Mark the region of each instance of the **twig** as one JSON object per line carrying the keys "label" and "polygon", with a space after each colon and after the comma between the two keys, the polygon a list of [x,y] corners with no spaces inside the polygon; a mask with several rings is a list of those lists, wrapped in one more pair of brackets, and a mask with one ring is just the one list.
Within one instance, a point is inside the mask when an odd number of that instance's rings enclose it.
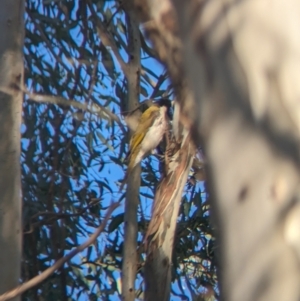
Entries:
{"label": "twig", "polygon": [[56,263],[41,273],[30,280],[7,292],[1,295],[0,296],[0,301],[4,301],[9,300],[21,294],[40,283],[46,279],[64,264],[80,252],[81,252],[86,248],[95,242],[98,236],[102,233],[106,226],[108,220],[112,213],[119,205],[119,203],[113,203],[109,208],[100,226],[96,230],[93,235],[82,244],[77,247],[65,256],[56,261]]}
{"label": "twig", "polygon": [[154,98],[160,87],[162,85],[166,78],[166,73],[164,73],[160,75],[157,82],[155,87],[154,88],[150,97],[150,98]]}
{"label": "twig", "polygon": [[[23,232],[24,235],[32,233],[34,229],[38,227],[39,226],[51,223],[53,221],[57,221],[60,219],[75,217],[80,216],[86,211],[91,208],[98,203],[99,203],[100,199],[98,202],[91,202],[91,204],[81,209],[76,213],[69,214],[65,213],[48,212],[48,211],[37,213],[30,217],[30,221],[29,226],[30,224],[30,230]],[[32,220],[36,218],[43,216],[49,216],[49,218],[48,219],[44,219],[37,222],[32,222]]]}

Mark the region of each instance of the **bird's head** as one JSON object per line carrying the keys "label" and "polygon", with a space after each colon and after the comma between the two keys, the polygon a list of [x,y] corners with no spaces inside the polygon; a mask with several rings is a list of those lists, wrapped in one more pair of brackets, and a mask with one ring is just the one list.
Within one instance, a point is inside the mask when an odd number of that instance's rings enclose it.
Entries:
{"label": "bird's head", "polygon": [[172,104],[171,100],[170,100],[166,98],[161,98],[163,99],[160,99],[154,102],[153,103],[161,108],[162,108],[163,111],[167,113],[168,118],[171,120],[172,118]]}
{"label": "bird's head", "polygon": [[152,110],[148,111],[148,109],[154,106],[159,107],[165,107],[167,108],[166,112],[169,119],[173,119],[172,104],[172,103],[169,99],[163,98],[159,100],[147,99],[140,103],[139,107],[134,110],[130,112],[123,112],[124,119],[128,127],[134,132],[136,131],[141,119],[141,117],[144,113],[148,116],[151,111]]}

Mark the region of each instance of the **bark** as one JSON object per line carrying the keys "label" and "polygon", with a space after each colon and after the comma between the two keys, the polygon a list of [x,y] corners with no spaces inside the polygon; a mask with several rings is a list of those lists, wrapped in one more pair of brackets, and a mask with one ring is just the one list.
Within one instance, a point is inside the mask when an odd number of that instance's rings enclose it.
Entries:
{"label": "bark", "polygon": [[[189,8],[178,1],[174,1],[181,27],[180,33],[184,46],[184,58],[188,81],[196,97],[199,117],[195,122],[198,132],[204,139],[204,145],[209,164],[208,169],[211,188],[213,211],[218,232],[220,248],[220,286],[223,300],[299,300],[300,292],[298,283],[300,279],[299,258],[298,248],[300,235],[297,225],[299,202],[299,145],[299,122],[296,101],[298,95],[297,86],[290,86],[290,77],[297,78],[299,70],[299,42],[289,39],[296,28],[300,28],[299,16],[288,10],[292,2],[274,1],[270,10],[266,1],[228,1],[224,2],[212,1],[203,4],[191,0]],[[282,27],[282,16],[285,21],[285,28]],[[300,4],[294,3],[294,9]],[[283,50],[280,45],[286,45]]]}
{"label": "bark", "polygon": [[21,251],[21,238],[22,234],[21,217],[20,153],[20,130],[22,107],[22,94],[21,89],[23,82],[23,25],[24,3],[20,0],[2,0],[0,12],[0,25],[1,29],[0,38],[0,118],[1,122],[0,135],[0,189],[1,193],[0,200],[0,244],[1,248],[0,257],[0,295],[18,285],[20,277]]}
{"label": "bark", "polygon": [[[300,232],[300,214],[299,191],[300,169],[299,144],[300,114],[299,101],[300,87],[297,82],[300,71],[300,40],[298,36],[300,28],[300,3],[295,0],[275,0],[271,2],[264,0],[221,0],[160,1],[160,10],[154,2],[149,0],[147,8],[153,18],[154,26],[159,33],[159,23],[165,24],[159,36],[168,46],[164,49],[170,49],[177,43],[182,55],[181,60],[187,84],[195,98],[194,111],[186,111],[192,122],[191,130],[197,140],[202,139],[208,164],[207,168],[213,217],[216,229],[218,249],[221,299],[227,301],[282,300],[291,301],[300,299]],[[177,28],[170,28],[167,21],[170,14],[174,14],[177,19]],[[166,62],[173,81],[179,75],[168,64],[169,58]],[[139,8],[142,1],[137,1]],[[167,55],[174,56],[170,51]]]}
{"label": "bark", "polygon": [[176,150],[169,159],[168,170],[166,174],[163,178],[157,189],[154,202],[152,216],[147,232],[146,240],[147,244],[147,257],[145,267],[145,301],[157,300],[164,301],[170,300],[171,275],[173,246],[178,214],[182,197],[183,190],[185,186],[189,172],[191,168],[195,152],[195,148],[191,142],[190,135],[185,135],[185,139],[180,143],[176,145]]}
{"label": "bark", "polygon": [[[127,185],[125,205],[124,224],[124,242],[123,253],[122,276],[122,300],[127,301],[131,301],[135,300],[135,284],[137,265],[137,212],[139,201],[140,177],[141,169],[139,164],[131,173],[131,174],[127,181]],[[131,6],[126,7],[128,32],[128,41],[129,61],[127,67],[128,97],[128,104],[127,111],[133,111],[139,105],[140,83],[140,51],[141,47],[140,40],[139,24],[136,20],[135,16],[130,7]]]}

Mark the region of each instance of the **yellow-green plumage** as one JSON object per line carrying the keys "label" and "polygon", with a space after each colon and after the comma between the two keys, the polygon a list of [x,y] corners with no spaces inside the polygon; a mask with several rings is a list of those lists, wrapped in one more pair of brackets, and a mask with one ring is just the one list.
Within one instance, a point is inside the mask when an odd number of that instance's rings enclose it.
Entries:
{"label": "yellow-green plumage", "polygon": [[155,105],[149,107],[142,115],[139,122],[139,125],[136,131],[133,135],[130,141],[129,146],[130,151],[129,154],[128,158],[129,160],[128,171],[130,171],[140,162],[135,162],[138,154],[141,149],[141,146],[144,139],[147,133],[147,131],[153,124],[155,120],[158,116],[160,113],[160,107],[159,107]]}
{"label": "yellow-green plumage", "polygon": [[128,157],[129,163],[124,182],[121,186],[121,190],[128,176],[135,166],[154,149],[156,148],[162,139],[167,127],[167,118],[166,114],[167,108],[166,106],[161,107],[157,105],[152,105],[141,115],[138,126],[136,132],[132,136],[129,145],[129,153]]}

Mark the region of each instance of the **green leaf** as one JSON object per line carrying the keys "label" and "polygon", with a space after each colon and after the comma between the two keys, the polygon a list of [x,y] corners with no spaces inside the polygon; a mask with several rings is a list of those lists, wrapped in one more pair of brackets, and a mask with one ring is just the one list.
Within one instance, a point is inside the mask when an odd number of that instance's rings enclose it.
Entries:
{"label": "green leaf", "polygon": [[114,79],[115,77],[115,73],[116,73],[113,59],[110,52],[106,48],[102,43],[100,46],[100,51],[102,55],[101,60],[102,63],[105,68],[105,69],[110,77]]}
{"label": "green leaf", "polygon": [[104,137],[100,131],[97,131],[96,134],[97,136],[101,141],[109,150],[113,152],[114,150],[113,146],[109,143],[108,143],[106,138]]}
{"label": "green leaf", "polygon": [[120,224],[124,222],[124,213],[120,213],[122,214],[119,214],[113,217],[110,223],[108,228],[108,232],[110,233],[117,229],[118,228]]}

